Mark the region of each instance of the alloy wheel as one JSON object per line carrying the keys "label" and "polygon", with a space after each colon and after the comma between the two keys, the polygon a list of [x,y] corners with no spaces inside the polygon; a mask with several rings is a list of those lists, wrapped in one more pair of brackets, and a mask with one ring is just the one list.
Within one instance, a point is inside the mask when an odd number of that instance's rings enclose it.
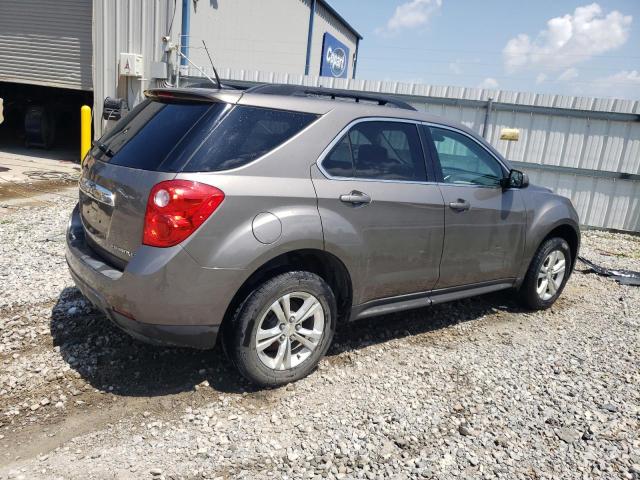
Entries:
{"label": "alloy wheel", "polygon": [[269,368],[275,370],[285,370],[294,368],[301,364],[310,357],[321,341],[325,327],[325,314],[321,303],[316,297],[306,292],[291,292],[278,298],[260,318],[256,332],[256,348],[260,361]]}
{"label": "alloy wheel", "polygon": [[566,261],[564,253],[559,250],[553,250],[545,258],[541,265],[537,280],[537,294],[543,301],[547,301],[556,295],[562,284],[565,275],[566,265]]}

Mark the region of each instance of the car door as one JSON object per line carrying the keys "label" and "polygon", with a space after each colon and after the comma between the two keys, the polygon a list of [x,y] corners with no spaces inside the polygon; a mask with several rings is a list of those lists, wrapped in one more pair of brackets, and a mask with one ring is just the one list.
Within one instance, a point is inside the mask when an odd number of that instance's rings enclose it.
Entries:
{"label": "car door", "polygon": [[434,125],[425,126],[427,140],[445,205],[445,238],[439,279],[435,288],[440,289],[515,278],[523,254],[526,216],[523,199],[520,190],[513,188],[502,189],[501,180],[508,175],[508,170],[498,158],[476,139],[465,131]]}
{"label": "car door", "polygon": [[316,190],[326,249],[344,261],[349,269],[354,287],[354,304],[361,304],[372,300],[431,290],[437,281],[444,231],[443,199],[437,185],[428,182],[419,125],[412,122],[384,120],[359,120],[343,132],[327,149],[312,170],[312,179]]}

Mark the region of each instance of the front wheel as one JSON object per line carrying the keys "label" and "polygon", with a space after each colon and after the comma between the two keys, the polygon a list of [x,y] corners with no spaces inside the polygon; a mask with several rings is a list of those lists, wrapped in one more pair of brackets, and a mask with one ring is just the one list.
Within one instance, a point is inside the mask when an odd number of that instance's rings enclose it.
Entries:
{"label": "front wheel", "polygon": [[566,241],[558,236],[544,241],[537,251],[532,260],[524,281],[520,288],[520,300],[525,307],[535,310],[547,309],[556,301],[564,288],[571,272],[572,260],[571,249]]}
{"label": "front wheel", "polygon": [[282,274],[269,280],[252,292],[237,310],[225,336],[226,351],[242,375],[254,384],[265,387],[274,387],[301,379],[311,372],[328,349],[334,334],[336,320],[336,302],[332,290],[322,278],[310,272],[296,271]]}

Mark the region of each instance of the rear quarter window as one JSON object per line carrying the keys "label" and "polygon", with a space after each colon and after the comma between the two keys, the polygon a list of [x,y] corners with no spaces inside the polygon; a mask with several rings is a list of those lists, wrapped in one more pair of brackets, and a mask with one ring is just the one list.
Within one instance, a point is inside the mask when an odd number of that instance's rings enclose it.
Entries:
{"label": "rear quarter window", "polygon": [[204,141],[198,151],[182,170],[186,172],[196,172],[219,171],[241,167],[271,151],[298,133],[315,120],[319,116],[312,114],[247,106],[236,106],[219,122],[217,126]]}

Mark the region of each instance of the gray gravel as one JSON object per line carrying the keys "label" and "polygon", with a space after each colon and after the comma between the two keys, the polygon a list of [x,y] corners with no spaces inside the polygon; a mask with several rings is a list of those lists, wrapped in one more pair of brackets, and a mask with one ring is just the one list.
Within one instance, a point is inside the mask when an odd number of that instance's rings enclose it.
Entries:
{"label": "gray gravel", "polygon": [[[640,288],[620,286],[610,279],[576,272],[555,307],[543,313],[521,311],[507,292],[402,314],[376,318],[340,328],[330,354],[309,378],[280,389],[257,391],[240,379],[219,351],[205,352],[151,347],[134,341],[114,328],[72,288],[63,257],[62,232],[74,202],[61,198],[53,204],[0,209],[0,478],[140,478],[171,479],[220,478],[407,478],[640,479]],[[640,270],[640,237],[599,232],[585,232],[583,255],[603,265]]]}

